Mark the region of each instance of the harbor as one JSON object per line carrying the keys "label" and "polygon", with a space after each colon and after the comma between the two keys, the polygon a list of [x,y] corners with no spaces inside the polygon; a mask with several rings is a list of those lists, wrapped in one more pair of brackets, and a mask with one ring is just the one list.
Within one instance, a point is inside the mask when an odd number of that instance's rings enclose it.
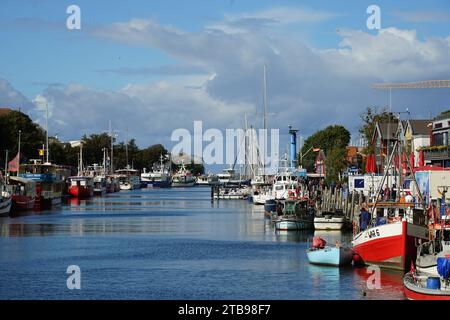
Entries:
{"label": "harbor", "polygon": [[[364,269],[322,267],[309,264],[305,253],[315,234],[314,230],[277,232],[271,222],[264,218],[263,208],[244,201],[234,200],[211,203],[208,189],[196,187],[150,190],[124,191],[84,200],[72,199],[56,210],[20,215],[12,219],[2,218],[0,233],[2,248],[0,255],[3,279],[0,283],[0,299],[223,299],[331,299],[404,299],[400,273],[386,271],[381,274],[382,290],[366,290],[366,282],[370,274]],[[68,291],[65,285],[65,269],[72,264],[78,264],[83,272],[82,289],[78,291]],[[335,238],[347,244],[352,238],[348,233],[332,232],[331,243]],[[33,272],[23,272],[33,266]]]}
{"label": "harbor", "polygon": [[[1,2],[3,27],[0,31],[5,49],[0,52],[0,303],[4,300],[180,300],[165,310],[168,316],[178,307],[178,316],[234,316],[274,316],[282,308],[262,301],[281,300],[302,312],[293,300],[450,300],[450,70],[449,3],[439,0],[411,5],[408,1],[371,3],[296,3],[292,1],[206,1],[168,4],[159,0],[101,4],[83,0],[67,6],[46,1]],[[260,302],[213,306],[229,300]],[[196,300],[195,306],[181,300]]]}

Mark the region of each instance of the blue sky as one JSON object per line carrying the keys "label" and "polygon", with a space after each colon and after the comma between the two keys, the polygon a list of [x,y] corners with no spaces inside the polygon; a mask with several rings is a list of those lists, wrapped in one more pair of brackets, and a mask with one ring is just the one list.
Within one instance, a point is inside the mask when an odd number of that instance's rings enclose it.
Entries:
{"label": "blue sky", "polygon": [[[241,126],[244,111],[248,113],[253,124],[258,126],[261,121],[256,114],[262,106],[262,65],[268,65],[269,107],[274,114],[269,121],[273,127],[284,128],[289,123],[299,128],[303,137],[329,124],[344,124],[354,134],[359,124],[358,115],[368,105],[383,106],[388,102],[386,93],[370,89],[371,82],[414,81],[450,77],[450,1],[241,1],[237,0],[209,1],[101,1],[1,0],[0,5],[0,37],[2,44],[0,55],[0,104],[24,109],[37,121],[42,121],[42,111],[38,101],[48,101],[51,106],[51,127],[65,140],[77,139],[81,134],[101,131],[107,127],[110,117],[122,133],[128,127],[141,146],[162,142],[169,147],[171,130],[181,127],[192,128],[192,120],[204,120],[205,126],[221,128]],[[395,92],[393,99],[394,108],[409,108],[418,119],[449,108],[450,92],[441,90]],[[66,30],[66,7],[76,3],[81,9],[81,30]],[[381,9],[381,30],[367,30],[366,25],[366,7],[376,3]]]}

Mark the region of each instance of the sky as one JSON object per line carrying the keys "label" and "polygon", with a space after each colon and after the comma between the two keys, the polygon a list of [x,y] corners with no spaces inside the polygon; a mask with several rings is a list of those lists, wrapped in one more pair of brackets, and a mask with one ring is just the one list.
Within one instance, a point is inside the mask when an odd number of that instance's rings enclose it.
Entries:
{"label": "sky", "polygon": [[[267,66],[268,123],[270,128],[280,128],[281,146],[288,143],[287,126],[291,125],[298,129],[300,137],[306,137],[329,125],[342,124],[351,132],[353,141],[357,140],[361,114],[368,106],[385,107],[389,102],[388,92],[372,89],[371,84],[381,82],[405,82],[438,79],[450,79],[450,1],[360,1],[344,0],[328,1],[212,0],[208,1],[126,0],[105,1],[95,0],[1,0],[0,8],[0,105],[22,110],[39,123],[44,123],[45,103],[49,105],[49,133],[65,141],[77,140],[84,134],[98,133],[107,130],[110,119],[121,140],[125,140],[125,131],[142,147],[162,142],[169,150],[173,145],[170,138],[174,129],[185,128],[193,132],[193,121],[202,120],[204,128],[242,128],[246,114],[250,125],[262,127],[263,95],[263,65]],[[392,94],[392,111],[399,112],[409,109],[411,118],[428,118],[450,108],[450,89],[429,89],[425,90],[395,90]],[[81,30],[70,30],[66,27],[67,7],[74,4],[81,9]],[[371,4],[379,5],[381,16],[381,28],[369,30],[366,23],[370,15],[366,11]]]}

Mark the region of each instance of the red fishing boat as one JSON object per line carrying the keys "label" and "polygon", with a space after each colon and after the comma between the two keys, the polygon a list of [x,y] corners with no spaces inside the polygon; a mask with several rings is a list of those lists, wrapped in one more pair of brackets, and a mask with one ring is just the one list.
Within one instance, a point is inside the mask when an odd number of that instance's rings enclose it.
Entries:
{"label": "red fishing boat", "polygon": [[[409,214],[402,218],[398,213],[393,218],[377,219],[378,223],[374,221],[374,225],[356,234],[352,242],[353,246],[353,250],[357,253],[358,258],[365,264],[372,265],[376,265],[390,269],[395,269],[405,271],[409,266],[411,261],[415,260],[417,252],[417,244],[422,241],[427,241],[429,237],[428,229],[424,225],[418,224],[414,224],[411,220]],[[420,210],[416,215],[421,215]],[[411,212],[411,215],[415,214]]]}
{"label": "red fishing boat", "polygon": [[[401,164],[399,160],[402,153],[402,139],[397,139],[391,153],[383,176],[376,194],[370,203],[361,210],[359,223],[354,220],[354,237],[352,242],[354,251],[357,253],[356,258],[365,264],[406,271],[416,258],[418,245],[429,240],[429,230],[427,224],[427,213],[424,200],[413,172],[412,165],[406,157]],[[416,201],[412,195],[406,196],[403,179],[408,171],[408,169],[415,188]],[[389,190],[388,178],[397,183],[395,193]],[[396,137],[402,136],[400,125]],[[395,156],[398,160],[393,164]]]}
{"label": "red fishing boat", "polygon": [[82,176],[75,176],[67,178],[69,179],[69,187],[68,191],[71,196],[78,198],[88,198],[93,196],[93,190],[94,192],[93,183],[93,179],[92,177]]}

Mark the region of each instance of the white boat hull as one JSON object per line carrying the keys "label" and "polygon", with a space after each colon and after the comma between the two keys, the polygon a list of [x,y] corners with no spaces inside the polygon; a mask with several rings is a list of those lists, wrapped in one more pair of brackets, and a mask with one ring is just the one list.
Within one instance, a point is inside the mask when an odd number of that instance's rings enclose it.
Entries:
{"label": "white boat hull", "polygon": [[315,230],[342,230],[344,226],[345,221],[345,217],[334,217],[330,218],[322,217],[316,217],[314,220],[314,226]]}
{"label": "white boat hull", "polygon": [[311,222],[293,218],[282,218],[277,220],[276,219],[275,224],[276,230],[283,230],[287,231],[292,230],[302,230],[309,229],[313,226]]}
{"label": "white boat hull", "polygon": [[353,255],[353,251],[349,248],[345,247],[326,247],[322,249],[308,249],[307,254],[308,259],[311,264],[323,265],[336,266],[350,265],[352,260]]}
{"label": "white boat hull", "polygon": [[3,199],[0,203],[0,215],[8,215],[10,211],[12,203],[12,199],[10,198],[3,198]]}

